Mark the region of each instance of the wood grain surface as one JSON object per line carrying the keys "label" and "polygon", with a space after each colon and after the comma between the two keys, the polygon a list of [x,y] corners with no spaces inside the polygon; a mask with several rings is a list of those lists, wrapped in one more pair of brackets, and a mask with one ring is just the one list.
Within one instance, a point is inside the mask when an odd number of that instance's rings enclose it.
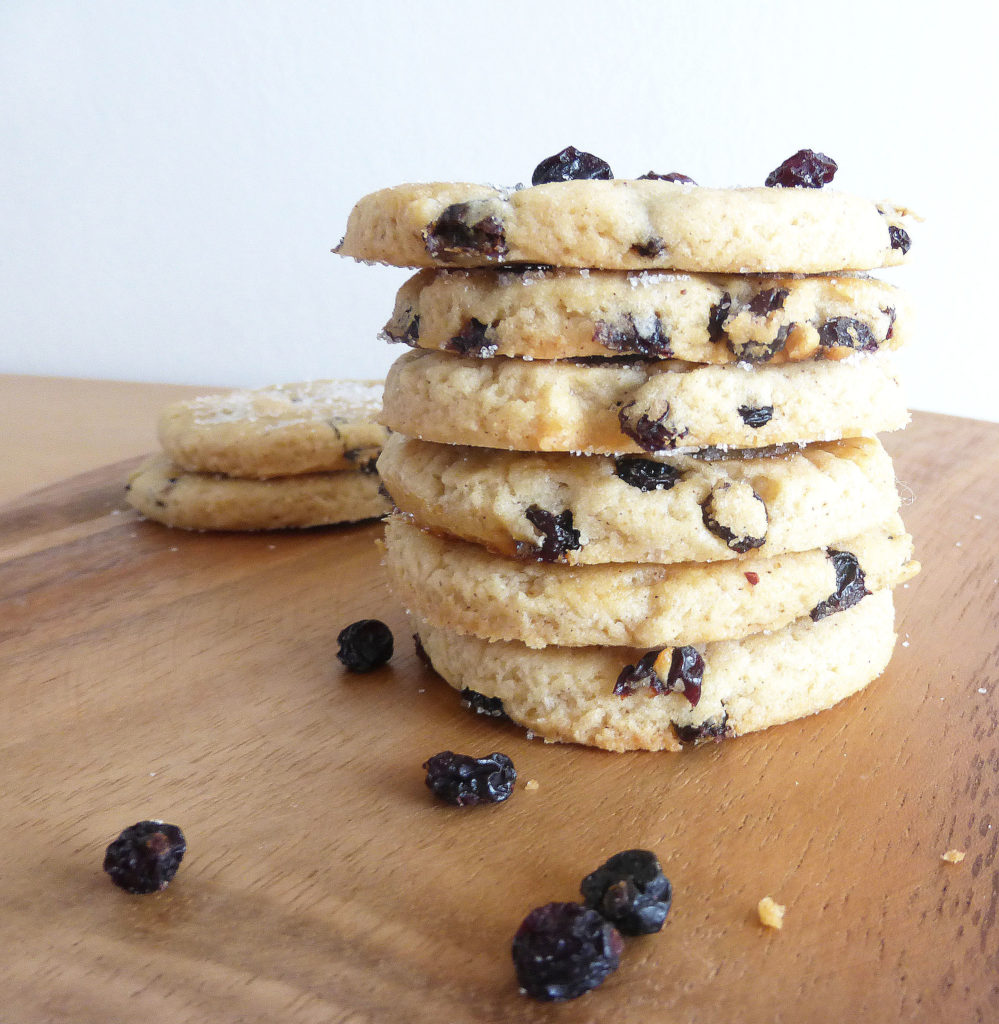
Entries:
{"label": "wood grain surface", "polygon": [[[530,740],[517,728],[475,716],[415,657],[403,611],[390,598],[379,562],[377,525],[263,535],[187,534],[141,521],[123,505],[123,463],[67,480],[0,509],[1,821],[0,1018],[5,1024],[183,1022],[663,1022],[994,1021],[999,1018],[999,831],[995,810],[999,784],[999,425],[918,413],[907,432],[886,438],[909,502],[904,510],[924,572],[898,594],[900,645],[886,675],[861,694],[818,717],[678,755],[609,753]],[[536,904],[577,898],[580,878],[612,853],[636,845],[657,850],[674,885],[674,906],[662,934],[629,940],[620,969],[601,988],[570,1004],[539,1005],[518,994],[508,948],[519,921]],[[100,868],[105,846],[123,827],[148,816],[175,822],[186,831],[189,849],[175,882],[160,894],[136,898],[114,888]],[[429,755],[446,748],[477,754],[504,749],[519,768],[518,788],[506,804],[458,810],[433,802],[420,766]],[[389,667],[351,676],[335,660],[337,631],[358,617],[382,617],[396,632],[396,653]],[[754,908],[765,894],[788,906],[783,931],[763,929]],[[951,847],[968,853],[960,865],[940,861]]]}

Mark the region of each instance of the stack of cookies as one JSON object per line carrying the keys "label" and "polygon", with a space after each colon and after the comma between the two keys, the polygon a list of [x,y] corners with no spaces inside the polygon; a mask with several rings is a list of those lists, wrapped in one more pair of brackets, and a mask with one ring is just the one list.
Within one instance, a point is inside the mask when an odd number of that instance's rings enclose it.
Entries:
{"label": "stack of cookies", "polygon": [[252,390],[237,390],[174,403],[161,412],[157,429],[163,451],[147,460],[132,473],[127,484],[128,501],[146,517],[166,525],[196,530],[250,531],[328,525],[383,516],[391,507],[381,490],[375,464],[388,432],[379,422],[382,393],[381,382],[330,380],[287,384]]}
{"label": "stack of cookies", "polygon": [[377,468],[398,510],[386,524],[386,562],[394,591],[409,610],[423,648],[438,673],[476,708],[500,711],[541,737],[612,749],[677,749],[703,739],[737,735],[818,712],[860,689],[883,672],[894,646],[892,589],[919,571],[901,520],[892,464],[875,434],[904,427],[908,417],[890,356],[910,331],[910,312],[900,291],[861,272],[902,262],[910,244],[905,211],[822,188],[836,167],[824,156],[803,150],[776,169],[763,188],[709,190],[676,173],[616,181],[604,161],[570,148],[538,165],[532,187],[508,191],[466,184],[406,185],[372,194],[356,204],[338,252],[358,259],[424,269],[402,287],[385,333],[413,348],[394,362],[386,382],[383,421],[392,430]]}

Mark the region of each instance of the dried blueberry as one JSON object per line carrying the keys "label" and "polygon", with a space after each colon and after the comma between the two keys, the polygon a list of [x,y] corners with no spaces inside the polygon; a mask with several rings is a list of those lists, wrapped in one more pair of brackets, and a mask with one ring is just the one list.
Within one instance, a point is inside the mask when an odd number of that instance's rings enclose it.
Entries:
{"label": "dried blueberry", "polygon": [[868,324],[854,318],[841,316],[827,319],[819,329],[819,344],[823,347],[845,347],[861,351],[875,351],[878,347],[872,331]]}
{"label": "dried blueberry", "polygon": [[650,323],[639,326],[631,314],[625,314],[619,322],[615,323],[600,320],[595,323],[593,333],[593,340],[612,351],[623,353],[636,353],[648,358],[670,358],[673,354],[669,338],[664,329],[662,321],[658,315],[654,315]]}
{"label": "dried blueberry", "polygon": [[828,549],[827,556],[834,565],[836,585],[833,594],[811,609],[810,616],[814,622],[831,614],[842,611],[853,606],[870,593],[866,588],[864,574],[855,555],[850,552]]}
{"label": "dried blueberry", "polygon": [[611,857],[599,868],[584,878],[581,884],[581,892],[586,906],[596,911],[609,921],[624,935],[652,934],[661,930],[671,905],[672,891],[670,883],[663,873],[659,860],[653,852],[641,849],[621,851]]}
{"label": "dried blueberry", "polygon": [[460,692],[460,697],[463,705],[479,714],[499,719],[508,720],[500,697],[489,697],[466,686]]}
{"label": "dried blueberry", "polygon": [[681,471],[672,465],[635,456],[622,456],[615,459],[615,472],[618,477],[630,486],[635,487],[644,492],[655,490],[667,490],[672,488],[682,475]]}
{"label": "dried blueberry", "polygon": [[367,672],[386,663],[393,655],[393,636],[389,627],[379,620],[366,619],[357,621],[344,628],[338,635],[339,650],[337,657],[351,672]]}
{"label": "dried blueberry", "polygon": [[608,180],[613,178],[610,166],[603,160],[590,153],[578,150],[572,146],[568,146],[560,152],[540,162],[535,169],[532,176],[532,185],[583,179],[593,179]]}
{"label": "dried blueberry", "polygon": [[464,324],[459,334],[452,337],[446,344],[446,349],[460,355],[481,358],[489,358],[496,354],[498,346],[493,339],[491,326],[484,323],[473,317]]}
{"label": "dried blueberry", "polygon": [[186,849],[186,840],[179,827],[156,820],[143,820],[127,828],[107,847],[103,867],[115,885],[132,894],[148,894],[166,888],[176,874]]}
{"label": "dried blueberry", "polygon": [[724,324],[730,313],[732,302],[730,293],[724,292],[718,302],[712,306],[709,313],[708,327],[709,341],[718,342],[724,339],[726,335]]}
{"label": "dried blueberry", "polygon": [[636,180],[659,180],[677,183],[682,183],[696,185],[695,180],[686,175],[678,172],[672,172],[662,175],[649,171],[642,175]]}
{"label": "dried blueberry", "polygon": [[766,187],[797,187],[820,188],[832,180],[838,167],[835,161],[824,154],[808,149],[802,149],[784,161],[767,176],[765,183]]}
{"label": "dried blueberry", "polygon": [[553,902],[532,910],[519,926],[512,943],[512,955],[518,983],[526,994],[540,1001],[558,1001],[576,998],[598,986],[619,966],[623,943],[620,933],[596,911],[577,903]]}
{"label": "dried blueberry", "polygon": [[444,751],[430,757],[422,766],[427,771],[426,784],[441,800],[459,807],[504,801],[511,795],[517,775],[511,759],[503,753],[495,752],[483,758],[477,758],[448,751]]}
{"label": "dried blueberry", "polygon": [[571,510],[565,510],[557,514],[548,511],[537,505],[532,505],[525,511],[525,516],[542,535],[543,539],[540,547],[534,549],[542,561],[549,562],[559,561],[569,550],[577,550],[581,547],[579,531],[573,528],[573,519]]}
{"label": "dried blueberry", "polygon": [[429,225],[426,232],[425,247],[431,258],[445,260],[466,255],[478,255],[499,258],[505,255],[507,250],[503,225],[494,214],[485,212],[483,201],[474,201],[453,204],[445,209],[437,220]]}
{"label": "dried blueberry", "polygon": [[739,414],[745,424],[752,428],[757,429],[765,425],[772,419],[774,410],[771,405],[754,407],[744,405],[738,407]]}
{"label": "dried blueberry", "polygon": [[653,452],[667,450],[676,447],[678,441],[690,432],[685,428],[679,428],[667,422],[671,411],[668,402],[664,412],[660,417],[653,419],[644,413],[633,423],[628,412],[634,406],[634,402],[619,410],[619,421],[623,432],[637,442],[644,450]]}
{"label": "dried blueberry", "polygon": [[904,256],[911,246],[911,239],[907,231],[899,225],[889,225],[889,231],[890,245],[892,249],[900,249]]}

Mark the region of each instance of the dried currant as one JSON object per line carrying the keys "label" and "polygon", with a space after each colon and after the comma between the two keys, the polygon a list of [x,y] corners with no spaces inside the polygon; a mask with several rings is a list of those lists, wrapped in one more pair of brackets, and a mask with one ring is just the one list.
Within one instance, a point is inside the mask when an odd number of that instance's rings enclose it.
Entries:
{"label": "dried currant", "polygon": [[840,316],[827,319],[819,329],[819,344],[823,347],[845,347],[860,351],[873,352],[878,346],[870,326],[862,321],[851,317]]}
{"label": "dried currant", "polygon": [[186,840],[179,827],[156,820],[143,820],[127,828],[107,847],[103,867],[115,885],[132,894],[149,894],[166,888],[176,874],[186,849]]}
{"label": "dried currant", "polygon": [[674,692],[682,692],[692,707],[696,705],[700,698],[704,667],[703,657],[693,646],[682,646],[672,649],[670,664],[664,681],[655,667],[664,649],[655,649],[647,653],[634,665],[626,665],[619,675],[612,693],[617,696],[632,696],[639,686],[647,685],[654,694],[663,695]]}
{"label": "dried currant", "polygon": [[446,349],[460,355],[481,358],[489,358],[496,354],[498,346],[492,338],[491,327],[472,316],[463,326],[460,332],[449,340],[446,344]]}
{"label": "dried currant", "polygon": [[462,705],[479,714],[498,719],[508,720],[500,697],[489,697],[466,686],[460,692]]}
{"label": "dried currant", "polygon": [[835,589],[832,595],[815,606],[810,613],[812,620],[817,621],[831,614],[845,610],[853,606],[870,593],[866,588],[864,574],[855,555],[850,552],[832,549],[828,549],[827,556],[832,562],[835,570]]}
{"label": "dried currant", "polygon": [[416,345],[419,337],[420,314],[412,314],[411,309],[407,309],[404,315],[397,318],[395,317],[384,327],[380,335],[381,339],[393,343],[403,343],[412,347]]}
{"label": "dried currant", "polygon": [[728,721],[728,715],[726,710],[720,720],[708,720],[695,726],[690,725],[684,726],[675,726],[676,738],[682,743],[692,743],[707,739],[713,739],[716,743],[729,736]]}
{"label": "dried currant", "polygon": [[754,295],[748,305],[749,312],[757,316],[764,317],[772,312],[782,309],[785,301],[789,293],[788,289],[775,287],[763,290]]}
{"label": "dried currant", "polygon": [[752,428],[757,429],[765,425],[773,418],[774,407],[769,405],[765,406],[753,407],[744,405],[738,407],[739,414],[745,424]]}
{"label": "dried currant", "polygon": [[475,255],[498,258],[504,256],[507,251],[503,223],[493,214],[484,212],[481,200],[450,205],[444,210],[438,219],[427,227],[425,245],[428,254],[433,258],[445,260],[456,256]]}
{"label": "dried currant", "polygon": [[525,516],[543,537],[540,547],[536,549],[542,561],[549,562],[559,561],[569,550],[577,550],[581,547],[579,531],[573,528],[573,519],[571,510],[565,510],[557,514],[548,511],[537,505],[532,505],[525,511]]}
{"label": "dried currant", "polygon": [[577,150],[574,146],[569,146],[558,153],[541,161],[534,170],[532,177],[532,185],[587,179],[609,180],[613,178],[610,166],[603,160],[590,153]]}
{"label": "dried currant", "polygon": [[655,853],[641,848],[619,852],[582,880],[581,891],[585,905],[598,912],[624,935],[633,936],[660,932],[671,906],[672,890]]}
{"label": "dried currant", "polygon": [[619,410],[619,420],[622,431],[646,451],[655,452],[675,448],[678,441],[690,432],[685,428],[677,428],[667,422],[670,412],[668,402],[664,413],[654,420],[644,413],[633,423],[628,413],[635,403],[631,403]]}
{"label": "dried currant", "polygon": [[701,507],[703,523],[708,530],[738,554],[761,547],[765,544],[769,519],[769,515],[764,501],[746,481],[722,483],[714,487]]}
{"label": "dried currant", "polygon": [[667,246],[665,240],[658,236],[652,236],[640,242],[633,243],[631,249],[638,255],[644,258],[652,259],[663,255],[667,250]]}
{"label": "dried currant", "polygon": [[835,161],[824,154],[808,149],[802,149],[784,161],[767,176],[765,183],[766,187],[797,187],[820,188],[832,180],[838,167]]}
{"label": "dried currant", "polygon": [[900,249],[903,255],[907,253],[911,246],[911,239],[907,231],[899,225],[889,225],[889,231],[890,245],[892,249]]}
{"label": "dried currant", "polygon": [[655,663],[664,649],[660,648],[649,651],[634,665],[626,665],[621,671],[612,691],[614,695],[623,697],[632,696],[638,687],[646,684],[654,693],[663,694],[667,692],[662,680],[655,670]]}
{"label": "dried currant", "polygon": [[615,474],[627,484],[644,492],[671,489],[682,476],[681,471],[669,464],[634,456],[622,456],[615,459]]}
{"label": "dried currant", "polygon": [[385,623],[375,619],[357,620],[340,631],[337,638],[339,646],[337,657],[351,672],[367,672],[386,663],[393,655],[393,636],[391,630]]}
{"label": "dried currant", "polygon": [[724,339],[726,335],[724,324],[730,313],[732,302],[730,293],[724,292],[718,302],[712,305],[709,313],[708,326],[709,341],[718,342]]}
{"label": "dried currant", "polygon": [[897,315],[895,307],[881,307],[881,312],[887,316],[888,320],[888,324],[884,339],[888,340],[892,339],[894,335],[894,327]]}
{"label": "dried currant", "polygon": [[446,802],[460,807],[504,801],[511,795],[517,775],[512,761],[506,754],[495,752],[480,759],[448,751],[443,751],[432,756],[422,766],[427,771],[426,784],[438,797]]}
{"label": "dried currant", "polygon": [[621,353],[636,353],[648,358],[670,358],[673,354],[669,337],[665,332],[662,321],[658,315],[653,316],[651,323],[646,326],[639,326],[631,314],[625,314],[619,322],[613,324],[607,321],[597,321],[594,326],[593,340],[610,350]]}
{"label": "dried currant", "polygon": [[659,180],[677,183],[681,183],[693,185],[697,184],[693,179],[686,175],[678,172],[672,172],[662,175],[649,171],[639,177],[637,180]]}
{"label": "dried currant", "polygon": [[512,954],[517,980],[524,993],[539,1001],[560,1001],[576,998],[598,986],[619,966],[623,943],[620,933],[596,911],[577,903],[553,902],[531,910],[519,927],[512,942]]}

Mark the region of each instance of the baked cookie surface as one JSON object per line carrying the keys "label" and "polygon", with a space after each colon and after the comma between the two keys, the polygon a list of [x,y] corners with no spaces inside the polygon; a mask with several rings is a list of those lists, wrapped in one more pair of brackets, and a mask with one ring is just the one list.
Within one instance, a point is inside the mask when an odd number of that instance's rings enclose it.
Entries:
{"label": "baked cookie surface", "polygon": [[393,363],[386,380],[384,422],[391,430],[429,441],[523,451],[559,451],[613,454],[692,449],[721,445],[744,448],[851,437],[901,428],[909,421],[904,399],[889,353],[859,354],[841,361],[817,360],[754,368],[744,363],[708,366],[665,360],[540,361],[498,357],[484,360],[427,350],[407,351]]}
{"label": "baked cookie surface", "polygon": [[386,566],[395,596],[420,618],[436,626],[488,640],[517,640],[530,647],[607,645],[652,646],[695,644],[778,629],[803,616],[825,617],[837,609],[861,601],[867,593],[897,585],[915,575],[920,566],[911,560],[912,542],[897,515],[884,525],[822,548],[764,558],[750,551],[737,560],[667,565],[626,563],[576,566],[519,562],[494,554],[477,545],[429,534],[393,516],[385,522]]}
{"label": "baked cookie surface", "polygon": [[268,477],[362,468],[377,456],[388,430],[377,421],[381,408],[382,382],[345,380],[320,380],[277,385],[258,389],[240,389],[170,404],[159,414],[158,433],[163,450],[179,467],[192,472],[220,473],[234,477],[263,479]]}
{"label": "baked cookie surface", "polygon": [[860,438],[815,444],[764,457],[707,459],[688,456],[576,456],[559,453],[525,453],[432,443],[392,434],[376,464],[384,484],[398,508],[425,529],[478,543],[500,554],[527,560],[544,559],[546,521],[561,521],[578,533],[578,546],[559,551],[557,560],[569,565],[635,561],[662,563],[732,559],[751,546],[764,556],[819,547],[884,523],[900,506],[891,460],[876,438]]}
{"label": "baked cookie surface", "polygon": [[465,183],[404,184],[362,197],[349,216],[345,237],[334,252],[357,259],[406,267],[475,266],[521,263],[620,270],[665,269],[729,273],[817,273],[878,268],[903,262],[911,241],[903,225],[908,211],[826,188],[750,188],[718,189],[668,181],[618,179],[560,181],[512,190]]}
{"label": "baked cookie surface", "polygon": [[702,662],[696,705],[681,691],[658,692],[646,681],[633,685],[631,694],[614,693],[623,672],[653,654],[656,666],[672,666],[675,649],[665,648],[659,657],[643,648],[601,647],[553,647],[535,651],[517,642],[490,642],[431,625],[414,616],[418,637],[434,669],[454,688],[501,700],[503,712],[515,722],[548,741],[573,742],[615,751],[640,750],[680,750],[700,740],[738,736],[803,717],[828,708],[859,690],[880,675],[890,660],[895,640],[892,595],[888,590],[874,593],[850,609],[817,621],[803,618],[776,632],[708,643],[695,649]]}
{"label": "baked cookie surface", "polygon": [[166,455],[157,455],[146,461],[130,475],[127,485],[127,498],[130,504],[147,518],[168,526],[191,530],[252,531],[310,527],[360,521],[382,516],[390,510],[390,503],[381,492],[379,478],[374,471],[347,470],[269,478],[265,480],[232,478],[217,474],[191,473],[178,468]]}
{"label": "baked cookie surface", "polygon": [[698,363],[755,362],[779,363],[816,358],[843,358],[854,352],[900,347],[908,335],[911,313],[904,293],[888,284],[865,276],[808,277],[681,274],[657,271],[630,272],[527,269],[522,271],[466,270],[422,271],[402,285],[384,335],[388,340],[482,358],[500,355],[546,359],[637,354],[645,358],[676,358]]}

